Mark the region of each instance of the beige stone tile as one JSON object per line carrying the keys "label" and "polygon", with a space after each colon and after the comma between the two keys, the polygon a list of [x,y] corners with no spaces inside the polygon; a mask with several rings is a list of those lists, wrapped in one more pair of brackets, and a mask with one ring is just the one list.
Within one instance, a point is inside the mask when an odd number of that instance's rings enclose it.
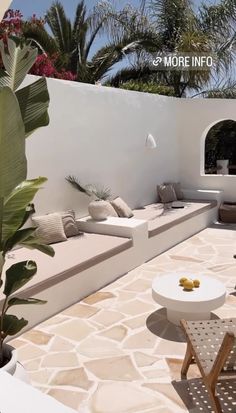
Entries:
{"label": "beige stone tile", "polygon": [[148,348],[154,348],[156,344],[157,339],[156,336],[146,329],[144,329],[144,330],[131,336],[127,338],[123,344],[123,348],[126,349],[134,349],[136,350]]}
{"label": "beige stone tile", "polygon": [[151,283],[148,281],[144,279],[138,279],[126,285],[123,289],[126,290],[136,292],[141,292],[145,291],[151,287]]}
{"label": "beige stone tile", "polygon": [[196,258],[189,256],[172,255],[170,255],[170,257],[172,260],[176,260],[190,262],[194,262],[199,263],[203,262],[203,261],[197,258]]}
{"label": "beige stone tile", "polygon": [[44,345],[48,344],[51,339],[52,339],[53,335],[52,335],[36,329],[34,329],[24,333],[24,339],[25,339],[32,342],[33,343],[39,345]]}
{"label": "beige stone tile", "polygon": [[185,353],[186,349],[186,344],[184,343],[179,343],[174,341],[170,341],[162,339],[160,340],[159,340],[158,344],[155,350],[155,355],[162,356],[170,356],[168,357],[177,356],[183,358],[184,358]]}
{"label": "beige stone tile", "polygon": [[128,291],[127,291],[122,290],[118,292],[118,302],[127,301],[128,301],[135,298],[136,297],[136,293]]}
{"label": "beige stone tile", "polygon": [[76,319],[72,319],[74,320],[69,321],[51,329],[51,332],[58,335],[72,340],[78,342],[85,338],[86,337],[95,330],[84,320]]}
{"label": "beige stone tile", "polygon": [[81,392],[77,391],[73,391],[60,389],[53,388],[49,390],[48,394],[63,404],[73,409],[77,410],[82,401],[86,398],[86,393]]}
{"label": "beige stone tile", "polygon": [[11,340],[9,343],[12,347],[16,348],[16,349],[21,347],[27,344],[27,342],[21,339],[13,339],[15,340]]}
{"label": "beige stone tile", "polygon": [[158,393],[167,398],[167,400],[171,400],[176,406],[176,408],[185,408],[185,406],[183,402],[176,391],[172,385],[173,384],[165,383],[147,383],[142,386],[150,389]]}
{"label": "beige stone tile", "polygon": [[146,325],[146,322],[148,315],[146,314],[143,315],[131,318],[127,320],[123,321],[123,325],[124,324],[131,329],[136,329],[142,327]]}
{"label": "beige stone tile", "polygon": [[126,327],[122,325],[116,325],[103,332],[98,335],[100,335],[104,337],[110,338],[113,340],[118,341],[122,341],[126,336],[128,331]]}
{"label": "beige stone tile", "polygon": [[73,317],[85,318],[89,318],[91,317],[99,311],[100,311],[100,309],[95,307],[95,306],[86,305],[84,304],[78,303],[65,310],[62,314]]}
{"label": "beige stone tile", "polygon": [[52,371],[51,371],[47,369],[45,369],[36,371],[30,373],[30,380],[35,384],[43,385],[47,385],[52,374]]}
{"label": "beige stone tile", "polygon": [[[167,364],[168,364],[171,377],[172,380],[180,380],[181,378],[181,369],[183,364],[183,360],[174,358],[167,357],[166,360]],[[188,379],[194,378],[201,377],[199,370],[196,364],[192,365],[191,365],[188,372]]]}
{"label": "beige stone tile", "polygon": [[118,357],[114,357],[90,361],[85,363],[86,368],[90,371],[97,377],[104,380],[121,380],[130,381],[142,379],[140,375],[133,364],[131,358],[128,356],[120,356]]}
{"label": "beige stone tile", "polygon": [[104,300],[110,299],[115,297],[115,294],[108,292],[99,291],[89,296],[82,301],[87,304],[92,305]]}
{"label": "beige stone tile", "polygon": [[66,319],[66,317],[64,317],[59,314],[60,315],[57,315],[45,321],[38,326],[38,327],[42,328],[46,328],[51,326],[59,324],[65,321]]}
{"label": "beige stone tile", "polygon": [[73,345],[72,343],[58,336],[55,336],[51,342],[50,345],[49,351],[51,352],[55,352],[70,351],[74,349],[76,344]]}
{"label": "beige stone tile", "polygon": [[150,366],[154,364],[157,360],[158,362],[158,357],[155,357],[151,355],[143,353],[144,352],[140,352],[136,351],[138,352],[134,352],[133,356],[137,366],[140,367]]}
{"label": "beige stone tile", "polygon": [[35,371],[39,369],[41,362],[42,359],[40,358],[36,359],[34,359],[28,362],[25,362],[23,363],[26,370],[30,372],[31,371]]}
{"label": "beige stone tile", "polygon": [[46,355],[45,351],[33,345],[30,344],[26,345],[26,346],[18,348],[17,353],[19,361],[23,362],[29,360],[37,358],[43,356],[45,353]]}
{"label": "beige stone tile", "polygon": [[110,326],[120,321],[124,318],[124,315],[121,314],[117,311],[102,310],[102,311],[93,317],[93,319],[96,323],[101,324],[106,327]]}
{"label": "beige stone tile", "polygon": [[129,315],[137,315],[142,314],[147,312],[151,312],[155,310],[155,306],[139,300],[137,299],[117,306],[117,309],[123,313]]}
{"label": "beige stone tile", "polygon": [[50,383],[51,385],[58,386],[66,386],[79,387],[85,390],[89,390],[93,383],[91,380],[90,381],[83,367],[79,368],[67,370],[60,371],[55,374]]}
{"label": "beige stone tile", "polygon": [[83,341],[77,348],[78,354],[91,358],[100,358],[118,355],[122,354],[124,352],[118,346],[118,344],[111,340],[96,336],[91,336]]}
{"label": "beige stone tile", "polygon": [[49,354],[45,356],[42,362],[42,367],[58,367],[56,368],[63,367],[76,367],[78,366],[78,362],[77,355],[73,352],[64,352],[60,353],[57,353]]}
{"label": "beige stone tile", "polygon": [[98,388],[92,397],[90,407],[91,411],[95,413],[144,413],[148,409],[156,407],[160,403],[160,399],[155,395],[152,396],[149,392],[146,392],[141,388],[130,383],[110,382],[112,383],[103,383],[99,384]]}

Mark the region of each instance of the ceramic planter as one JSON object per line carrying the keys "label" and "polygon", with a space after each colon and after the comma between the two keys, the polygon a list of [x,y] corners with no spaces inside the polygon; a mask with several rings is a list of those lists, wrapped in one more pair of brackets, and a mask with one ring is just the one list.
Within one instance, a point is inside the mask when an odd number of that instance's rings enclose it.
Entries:
{"label": "ceramic planter", "polygon": [[0,367],[0,371],[2,370],[19,379],[25,382],[26,383],[30,383],[29,377],[26,371],[22,365],[18,362],[17,357],[17,350],[11,346],[7,344],[4,344],[3,348],[4,354],[4,358],[8,360],[9,360],[1,369]]}
{"label": "ceramic planter", "polygon": [[229,167],[228,169],[229,164],[229,160],[225,160],[221,159],[222,160],[217,160],[217,174],[226,175],[230,174],[229,173]]}
{"label": "ceramic planter", "polygon": [[109,216],[109,212],[110,206],[109,202],[103,200],[99,200],[97,201],[93,201],[88,205],[88,209],[89,213],[92,218],[93,219],[97,221],[105,220]]}

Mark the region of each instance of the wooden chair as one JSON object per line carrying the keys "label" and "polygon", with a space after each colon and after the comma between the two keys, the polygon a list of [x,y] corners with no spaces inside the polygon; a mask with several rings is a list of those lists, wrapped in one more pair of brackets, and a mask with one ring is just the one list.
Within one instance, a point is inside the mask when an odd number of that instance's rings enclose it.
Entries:
{"label": "wooden chair", "polygon": [[185,332],[187,339],[187,348],[181,371],[181,378],[186,380],[189,366],[195,361],[199,369],[208,392],[214,409],[216,413],[222,413],[221,405],[217,395],[216,388],[218,379],[222,380],[236,377],[236,318],[229,319],[221,319],[205,321],[189,321],[181,320],[181,324]]}

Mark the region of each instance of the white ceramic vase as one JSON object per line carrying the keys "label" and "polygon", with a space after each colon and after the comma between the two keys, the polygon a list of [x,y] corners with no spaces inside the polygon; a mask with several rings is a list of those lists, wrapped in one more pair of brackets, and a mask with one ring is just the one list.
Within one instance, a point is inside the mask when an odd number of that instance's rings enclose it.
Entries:
{"label": "white ceramic vase", "polygon": [[100,221],[107,219],[107,218],[109,215],[109,209],[110,205],[109,202],[102,200],[96,200],[98,201],[93,201],[89,203],[88,208],[89,213],[93,220]]}
{"label": "white ceramic vase", "polygon": [[3,348],[4,356],[5,359],[9,360],[1,369],[0,367],[0,371],[2,370],[19,379],[25,382],[26,383],[30,383],[29,377],[26,371],[22,365],[18,362],[17,357],[17,350],[11,346],[7,344],[4,344]]}
{"label": "white ceramic vase", "polygon": [[229,173],[229,160],[225,160],[222,159],[218,160],[217,161],[217,174],[226,175],[230,174]]}

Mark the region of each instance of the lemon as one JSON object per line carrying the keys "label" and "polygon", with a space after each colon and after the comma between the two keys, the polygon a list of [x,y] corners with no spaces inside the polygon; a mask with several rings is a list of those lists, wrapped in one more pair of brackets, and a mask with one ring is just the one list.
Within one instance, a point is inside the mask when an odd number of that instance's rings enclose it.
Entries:
{"label": "lemon", "polygon": [[194,279],[196,280],[193,280],[194,287],[197,288],[200,286],[200,281],[198,279]]}
{"label": "lemon", "polygon": [[185,277],[183,277],[179,279],[179,283],[182,287],[184,283],[187,279],[186,277]]}
{"label": "lemon", "polygon": [[187,280],[184,281],[183,285],[184,289],[188,290],[192,290],[194,286],[194,284],[192,280],[187,279]]}

